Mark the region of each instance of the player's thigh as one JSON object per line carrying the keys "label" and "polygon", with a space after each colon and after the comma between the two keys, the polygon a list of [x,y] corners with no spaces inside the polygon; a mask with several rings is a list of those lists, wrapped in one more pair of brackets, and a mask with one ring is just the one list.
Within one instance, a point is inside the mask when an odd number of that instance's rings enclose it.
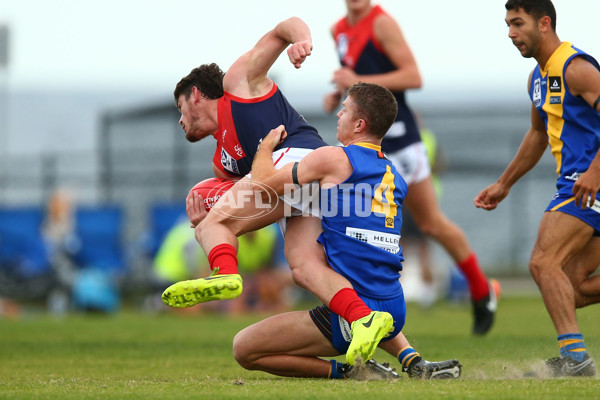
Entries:
{"label": "player's thigh", "polygon": [[258,358],[270,355],[279,355],[283,354],[301,356],[335,356],[339,354],[314,323],[308,311],[296,311],[275,315],[252,325],[239,332],[234,339],[234,356],[245,358]]}
{"label": "player's thigh", "polygon": [[594,235],[585,246],[584,248],[577,253],[569,260],[564,269],[565,272],[572,282],[574,286],[578,285],[597,271],[600,265],[600,237]]}
{"label": "player's thigh", "polygon": [[291,267],[309,262],[312,263],[317,262],[326,263],[326,257],[322,245],[317,242],[318,237],[322,232],[321,219],[310,216],[300,216],[287,219],[287,227],[284,240],[284,249],[286,258]]}
{"label": "player's thigh", "polygon": [[262,228],[275,222],[284,215],[284,207],[283,203],[277,196],[272,193],[267,193],[263,197],[263,191],[261,187],[255,184],[248,178],[244,178],[239,181],[224,195],[218,201],[205,218],[204,225],[209,226],[214,223],[225,225],[238,236],[244,233]]}
{"label": "player's thigh", "polygon": [[538,232],[538,235],[531,256],[531,263],[535,264],[539,262],[546,263],[558,264],[563,267],[578,253],[583,250],[591,239],[594,231],[592,227],[575,216],[558,211],[547,211],[543,215]]}
{"label": "player's thigh", "polygon": [[404,204],[408,209],[417,225],[421,226],[434,223],[444,217],[439,206],[431,176],[428,177],[416,183],[410,185]]}

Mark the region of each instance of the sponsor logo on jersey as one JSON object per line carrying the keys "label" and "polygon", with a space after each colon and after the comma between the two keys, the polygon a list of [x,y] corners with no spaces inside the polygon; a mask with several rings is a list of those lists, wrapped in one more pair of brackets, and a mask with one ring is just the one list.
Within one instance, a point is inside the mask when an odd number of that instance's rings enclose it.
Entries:
{"label": "sponsor logo on jersey", "polygon": [[539,107],[541,103],[541,79],[539,78],[534,81],[534,86],[532,100],[534,104],[535,107]]}
{"label": "sponsor logo on jersey", "polygon": [[562,78],[559,76],[551,76],[548,78],[549,84],[549,90],[554,93],[563,91],[562,90]]}
{"label": "sponsor logo on jersey", "polygon": [[576,172],[568,176],[565,176],[564,179],[573,181],[577,181],[581,174],[582,173]]}
{"label": "sponsor logo on jersey", "polygon": [[350,227],[346,227],[346,235],[354,238],[358,240],[369,244],[393,254],[398,254],[400,251],[400,247],[399,243],[400,239],[400,235],[377,231]]}
{"label": "sponsor logo on jersey", "polygon": [[243,157],[244,153],[242,148],[241,145],[237,144],[234,146],[234,150],[235,150],[238,157]]}
{"label": "sponsor logo on jersey", "polygon": [[550,104],[561,104],[561,96],[551,96],[550,99]]}
{"label": "sponsor logo on jersey", "polygon": [[337,36],[337,49],[338,55],[340,60],[343,60],[345,64],[351,68],[353,68],[354,64],[353,59],[350,57],[346,58],[349,46],[349,41],[347,36],[344,32]]}
{"label": "sponsor logo on jersey", "polygon": [[239,174],[239,170],[236,159],[229,154],[225,149],[221,149],[221,162],[225,170],[226,170],[234,174],[240,175]]}

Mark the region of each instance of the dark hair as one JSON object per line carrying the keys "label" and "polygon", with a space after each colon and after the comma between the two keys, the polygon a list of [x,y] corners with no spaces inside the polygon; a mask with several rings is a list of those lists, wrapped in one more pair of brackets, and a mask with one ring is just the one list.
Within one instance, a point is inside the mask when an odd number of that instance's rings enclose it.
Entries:
{"label": "dark hair", "polygon": [[542,17],[546,16],[550,17],[552,30],[556,32],[556,11],[551,0],[508,0],[505,5],[506,11],[522,9],[528,14],[535,18],[538,22]]}
{"label": "dark hair", "polygon": [[356,107],[355,112],[355,117],[366,121],[368,131],[379,138],[383,138],[395,120],[398,111],[398,107],[396,99],[390,91],[384,87],[379,85],[359,82],[348,89],[347,96],[351,97]]}
{"label": "dark hair", "polygon": [[223,96],[223,81],[224,73],[217,64],[212,63],[210,64],[204,64],[194,69],[186,76],[178,82],[174,91],[174,95],[175,103],[177,104],[179,97],[183,94],[187,100],[192,92],[192,87],[197,87],[200,92],[206,97],[210,99],[217,99]]}

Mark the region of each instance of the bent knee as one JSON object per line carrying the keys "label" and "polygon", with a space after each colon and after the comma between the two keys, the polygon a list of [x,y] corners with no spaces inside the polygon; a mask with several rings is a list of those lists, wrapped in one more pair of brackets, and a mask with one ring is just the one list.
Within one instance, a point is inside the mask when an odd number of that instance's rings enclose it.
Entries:
{"label": "bent knee", "polygon": [[222,228],[226,228],[230,231],[236,236],[240,236],[241,234],[245,232],[242,227],[239,220],[233,218],[229,218],[224,214],[214,212],[216,213],[210,213],[200,222],[196,228],[198,230],[201,232],[212,232],[216,229]]}
{"label": "bent knee", "polygon": [[290,269],[292,274],[292,278],[295,284],[305,289],[309,289],[310,285],[310,275],[305,268],[300,265],[296,264],[290,264]]}
{"label": "bent knee", "polygon": [[255,369],[253,361],[254,361],[251,350],[245,340],[245,334],[243,330],[234,337],[232,351],[233,349],[233,356],[240,366],[246,369],[251,370]]}

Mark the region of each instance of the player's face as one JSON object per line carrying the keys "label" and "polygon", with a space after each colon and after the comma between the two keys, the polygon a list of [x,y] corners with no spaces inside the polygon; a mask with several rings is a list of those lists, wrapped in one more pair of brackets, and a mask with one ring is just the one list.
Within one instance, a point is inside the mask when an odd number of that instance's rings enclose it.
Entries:
{"label": "player's face", "polygon": [[214,134],[217,128],[213,126],[207,112],[208,110],[203,106],[206,102],[202,101],[202,99],[196,99],[195,93],[193,93],[187,98],[182,94],[178,99],[177,106],[181,113],[179,124],[185,132],[187,141],[196,142],[210,135]]}
{"label": "player's face", "polygon": [[539,32],[538,22],[521,8],[517,10],[509,10],[507,11],[505,20],[509,28],[509,37],[520,52],[523,57],[528,58],[535,57],[539,50],[542,37],[540,30]]}
{"label": "player's face", "polygon": [[369,7],[371,3],[371,0],[346,0],[346,3],[348,11],[361,11]]}
{"label": "player's face", "polygon": [[354,129],[356,122],[354,115],[355,105],[351,97],[347,97],[342,104],[342,108],[337,114],[338,119],[337,128],[337,132],[336,137],[338,141],[345,145],[347,145],[351,139]]}

